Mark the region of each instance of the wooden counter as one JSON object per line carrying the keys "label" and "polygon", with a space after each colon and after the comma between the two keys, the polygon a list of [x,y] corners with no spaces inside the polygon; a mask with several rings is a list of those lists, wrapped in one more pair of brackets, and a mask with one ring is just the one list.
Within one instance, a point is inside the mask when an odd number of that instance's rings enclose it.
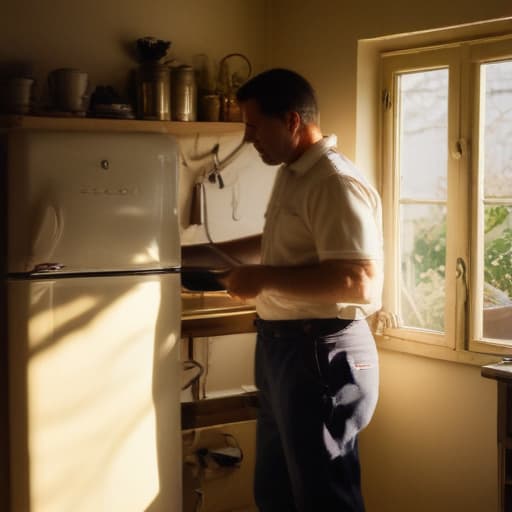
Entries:
{"label": "wooden counter", "polygon": [[495,379],[499,381],[507,382],[512,385],[512,362],[508,363],[498,363],[486,365],[481,368],[481,372],[482,376]]}
{"label": "wooden counter", "polygon": [[254,321],[256,317],[255,307],[230,297],[225,291],[220,292],[182,292],[182,312],[181,333],[182,337],[204,337],[255,332]]}

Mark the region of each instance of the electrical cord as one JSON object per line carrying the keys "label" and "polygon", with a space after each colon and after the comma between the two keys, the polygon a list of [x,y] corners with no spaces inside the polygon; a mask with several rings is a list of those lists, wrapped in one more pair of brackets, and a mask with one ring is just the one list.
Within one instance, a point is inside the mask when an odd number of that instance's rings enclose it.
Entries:
{"label": "electrical cord", "polygon": [[194,368],[198,368],[199,372],[190,379],[181,389],[184,390],[188,389],[190,387],[201,378],[205,371],[203,366],[198,361],[192,360],[188,360],[183,362],[183,368],[185,371],[190,370]]}
{"label": "electrical cord", "polygon": [[194,490],[195,493],[197,498],[196,503],[194,508],[194,512],[198,512],[202,509],[204,498],[202,489],[199,488]]}
{"label": "electrical cord", "polygon": [[[205,231],[210,247],[214,251],[231,265],[236,266],[242,263],[240,260],[227,254],[218,247],[212,238],[209,227],[207,205],[207,197],[205,183],[206,179],[213,183],[218,181],[220,188],[224,188],[224,182],[220,172],[231,163],[240,152],[244,148],[246,144],[243,139],[238,146],[233,150],[221,161],[218,155],[220,146],[217,142],[211,151],[213,158],[213,168],[208,172],[204,173],[201,181],[199,181],[202,200],[202,215]],[[237,220],[235,215],[233,214],[233,220]],[[238,197],[233,201],[238,202]]]}
{"label": "electrical cord", "polygon": [[[243,459],[243,452],[237,440],[232,434],[226,433],[222,433],[228,445],[238,449],[240,452],[240,463]],[[230,440],[233,444],[229,445],[231,444],[227,441]]]}
{"label": "electrical cord", "polygon": [[209,362],[210,356],[211,342],[210,338],[206,338],[207,342],[207,343],[203,345],[205,350],[205,366],[204,370],[205,370],[201,388],[201,398],[204,399],[206,398],[206,390],[210,363]]}
{"label": "electrical cord", "polygon": [[[203,509],[204,503],[204,491],[202,487],[205,476],[205,471],[209,471],[211,476],[213,471],[219,477],[225,476],[235,469],[239,468],[243,458],[243,452],[236,438],[230,433],[221,432],[227,447],[236,448],[236,452],[232,453],[223,451],[223,447],[218,447],[215,449],[211,449],[204,447],[196,450],[195,454],[198,466],[198,472],[197,477],[199,486],[194,489],[194,493],[196,497],[194,508],[194,512],[199,512]],[[210,466],[210,459],[214,462],[214,466]]]}
{"label": "electrical cord", "polygon": [[213,240],[210,233],[208,217],[207,204],[207,196],[204,181],[200,182],[201,188],[202,197],[203,219],[205,231],[209,244],[210,248],[216,252],[220,256],[229,263],[234,266],[237,266],[243,264],[240,260],[234,257],[229,255],[220,249]]}

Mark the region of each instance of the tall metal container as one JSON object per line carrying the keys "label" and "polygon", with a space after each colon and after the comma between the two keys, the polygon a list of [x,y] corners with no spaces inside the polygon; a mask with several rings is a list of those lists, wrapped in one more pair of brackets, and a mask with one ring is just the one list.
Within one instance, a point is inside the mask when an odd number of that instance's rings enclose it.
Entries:
{"label": "tall metal container", "polygon": [[164,64],[160,64],[151,62],[141,64],[136,74],[137,92],[137,109],[138,117],[142,119],[159,120],[171,120],[171,75],[169,67]]}
{"label": "tall metal container", "polygon": [[171,74],[172,86],[171,84],[172,99],[171,104],[172,120],[181,121],[196,121],[197,117],[197,86],[195,72],[191,66],[183,65],[173,69]]}

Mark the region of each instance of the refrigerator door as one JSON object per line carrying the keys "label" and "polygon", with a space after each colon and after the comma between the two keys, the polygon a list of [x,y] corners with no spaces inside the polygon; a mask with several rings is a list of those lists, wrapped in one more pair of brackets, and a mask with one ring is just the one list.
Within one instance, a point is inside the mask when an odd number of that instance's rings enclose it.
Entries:
{"label": "refrigerator door", "polygon": [[104,271],[157,269],[175,267],[180,265],[179,231],[177,207],[178,151],[175,139],[165,134],[150,133],[64,132],[45,130],[19,130],[9,132],[7,145],[8,205],[8,273],[37,271],[48,264],[67,273]]}
{"label": "refrigerator door", "polygon": [[182,502],[181,489],[181,460],[179,331],[181,310],[179,273],[161,275],[31,280],[8,280],[8,323],[10,369],[11,481],[12,510],[38,512],[103,512],[180,511]]}

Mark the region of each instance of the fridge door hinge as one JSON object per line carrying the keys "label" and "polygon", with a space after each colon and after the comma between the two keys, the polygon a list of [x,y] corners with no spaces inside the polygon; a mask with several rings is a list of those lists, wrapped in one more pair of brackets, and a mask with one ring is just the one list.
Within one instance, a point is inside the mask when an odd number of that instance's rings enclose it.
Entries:
{"label": "fridge door hinge", "polygon": [[382,95],[382,103],[385,110],[390,110],[392,105],[391,96],[390,90],[384,89]]}

